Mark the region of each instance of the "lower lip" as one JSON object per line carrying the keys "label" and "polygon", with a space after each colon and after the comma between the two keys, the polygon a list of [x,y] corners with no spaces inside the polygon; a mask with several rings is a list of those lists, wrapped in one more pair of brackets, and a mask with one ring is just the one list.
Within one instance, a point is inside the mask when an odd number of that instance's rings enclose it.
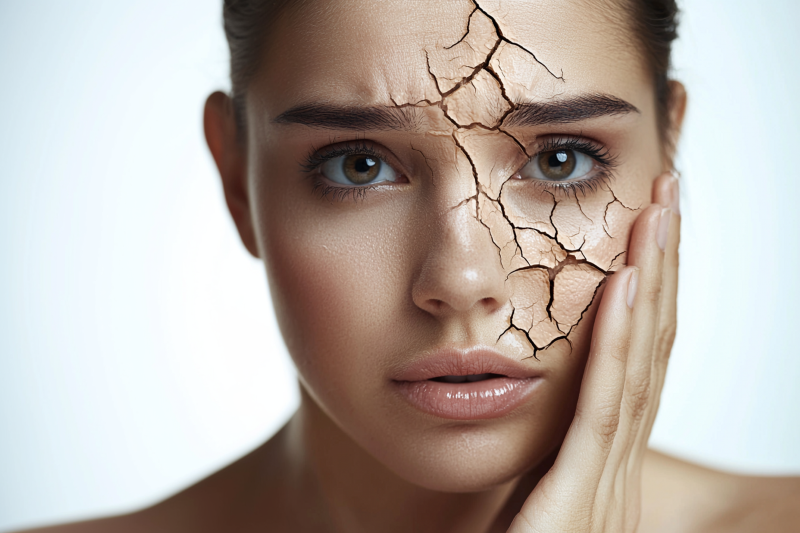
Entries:
{"label": "lower lip", "polygon": [[401,381],[395,382],[401,393],[412,405],[429,414],[448,419],[463,420],[487,419],[500,417],[515,409],[526,401],[541,380],[540,378],[514,378],[504,377],[475,382],[457,383],[446,383],[428,380],[422,381]]}

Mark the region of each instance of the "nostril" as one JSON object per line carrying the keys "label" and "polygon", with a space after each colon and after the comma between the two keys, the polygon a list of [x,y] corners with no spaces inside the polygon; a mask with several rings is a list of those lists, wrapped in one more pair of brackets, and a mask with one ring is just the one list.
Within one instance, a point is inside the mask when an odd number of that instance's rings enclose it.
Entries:
{"label": "nostril", "polygon": [[429,299],[427,303],[428,303],[430,307],[433,311],[437,312],[441,310],[444,304],[445,303],[441,300],[437,299]]}
{"label": "nostril", "polygon": [[491,297],[487,297],[480,300],[480,304],[484,307],[490,311],[494,311],[498,309],[501,305],[499,301]]}
{"label": "nostril", "polygon": [[493,313],[499,310],[503,305],[498,299],[491,297],[487,297],[470,301],[469,298],[458,297],[454,295],[454,297],[450,299],[427,298],[419,303],[419,307],[428,312],[438,316],[455,312],[464,312],[473,309],[481,309],[486,313]]}

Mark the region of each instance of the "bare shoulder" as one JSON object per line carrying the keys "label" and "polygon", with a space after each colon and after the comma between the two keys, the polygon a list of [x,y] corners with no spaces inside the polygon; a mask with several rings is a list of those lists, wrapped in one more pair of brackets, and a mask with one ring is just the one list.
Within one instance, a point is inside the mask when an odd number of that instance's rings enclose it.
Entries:
{"label": "bare shoulder", "polygon": [[[210,533],[248,528],[247,521],[253,518],[253,500],[255,496],[266,505],[260,505],[258,510],[262,515],[280,517],[271,507],[272,503],[281,505],[281,491],[277,490],[281,475],[275,465],[280,462],[275,452],[276,444],[282,437],[281,431],[263,446],[179,493],[153,506],[131,513],[112,517],[28,530],[19,533]],[[272,530],[285,529],[281,527]]]}
{"label": "bare shoulder", "polygon": [[[199,527],[212,521],[218,514],[219,505],[202,505],[203,493],[208,487],[213,485],[213,479],[225,470],[223,470],[174,496],[151,507],[125,514],[22,531],[16,533],[179,533],[191,531],[204,532],[207,528]],[[194,506],[193,512],[188,512],[191,500],[196,500],[199,505]]]}
{"label": "bare shoulder", "polygon": [[707,468],[649,450],[643,466],[642,491],[642,517],[640,529],[641,533],[677,533],[702,532],[707,533],[724,532],[737,533],[769,531],[775,533],[800,531],[800,477],[745,476],[727,473]]}
{"label": "bare shoulder", "polygon": [[143,516],[137,512],[132,514],[60,525],[33,529],[17,533],[103,533],[107,532],[126,533],[140,533],[148,530],[148,524],[143,522]]}

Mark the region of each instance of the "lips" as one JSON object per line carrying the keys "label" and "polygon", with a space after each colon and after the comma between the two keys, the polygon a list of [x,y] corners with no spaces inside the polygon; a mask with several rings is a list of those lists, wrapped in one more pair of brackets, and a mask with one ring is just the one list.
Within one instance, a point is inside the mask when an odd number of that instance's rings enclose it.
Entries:
{"label": "lips", "polygon": [[530,368],[518,361],[510,359],[493,350],[485,348],[474,348],[469,350],[450,349],[438,351],[412,364],[398,372],[393,381],[401,395],[415,407],[424,412],[442,418],[458,420],[470,420],[502,417],[524,403],[542,380],[540,371]]}

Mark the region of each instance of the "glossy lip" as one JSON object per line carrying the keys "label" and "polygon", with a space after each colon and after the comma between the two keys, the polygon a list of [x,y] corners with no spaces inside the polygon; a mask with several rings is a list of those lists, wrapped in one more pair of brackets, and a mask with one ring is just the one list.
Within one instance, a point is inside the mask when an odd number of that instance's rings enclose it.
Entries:
{"label": "glossy lip", "polygon": [[[468,350],[454,349],[439,350],[399,371],[392,381],[401,395],[415,407],[426,413],[443,418],[457,420],[475,420],[501,417],[523,404],[542,381],[542,372],[506,357],[494,350],[484,347],[476,347]],[[474,382],[450,383],[431,381],[432,378],[450,375],[470,375],[475,374],[497,374],[501,377]]]}

